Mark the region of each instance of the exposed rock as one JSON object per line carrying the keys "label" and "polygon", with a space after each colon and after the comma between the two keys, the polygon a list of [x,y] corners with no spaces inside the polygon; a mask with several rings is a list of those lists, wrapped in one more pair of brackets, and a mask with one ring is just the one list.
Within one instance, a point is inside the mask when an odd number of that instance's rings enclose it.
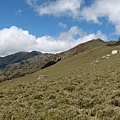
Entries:
{"label": "exposed rock", "polygon": [[42,79],[46,76],[44,75],[38,75],[40,76],[36,79],[38,80]]}
{"label": "exposed rock", "polygon": [[113,54],[117,54],[118,52],[118,50],[114,50],[110,53]]}

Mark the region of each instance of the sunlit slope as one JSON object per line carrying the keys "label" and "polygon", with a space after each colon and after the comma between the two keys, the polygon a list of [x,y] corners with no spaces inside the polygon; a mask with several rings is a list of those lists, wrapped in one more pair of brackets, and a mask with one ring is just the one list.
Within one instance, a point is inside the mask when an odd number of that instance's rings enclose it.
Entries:
{"label": "sunlit slope", "polygon": [[[39,71],[33,74],[9,81],[4,82],[0,83],[0,120],[7,120],[11,119],[20,120],[26,119],[33,120],[66,120],[64,119],[71,120],[120,120],[120,52],[114,55],[111,55],[112,50],[120,50],[120,46],[111,46],[113,47],[106,46],[102,46],[83,52],[72,57],[61,61],[52,66]],[[45,75],[45,77],[41,79],[37,80],[40,75]]]}

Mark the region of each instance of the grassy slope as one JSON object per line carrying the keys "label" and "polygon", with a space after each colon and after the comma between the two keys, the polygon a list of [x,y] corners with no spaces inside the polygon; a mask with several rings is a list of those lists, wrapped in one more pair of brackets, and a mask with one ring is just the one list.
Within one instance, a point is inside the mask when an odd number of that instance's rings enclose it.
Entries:
{"label": "grassy slope", "polygon": [[[114,47],[102,47],[98,48],[94,48],[94,50],[90,50],[86,52],[81,53],[70,58],[66,60],[63,60],[52,66],[43,70],[41,70],[33,74],[29,75],[13,80],[0,83],[0,120],[7,120],[11,119],[20,120],[26,119],[27,120],[66,120],[64,119],[71,120],[120,120],[120,63],[119,58],[120,60],[120,52],[116,55],[112,55],[109,59],[102,59],[102,56],[106,55],[111,53],[112,49],[120,49],[120,47],[116,48]],[[38,76],[44,73],[46,77],[43,79],[37,80]],[[91,65],[91,63],[99,59],[99,62]]]}
{"label": "grassy slope", "polygon": [[[8,69],[8,71],[2,71],[4,72],[0,71],[3,73],[0,73],[0,81],[10,80],[14,78],[16,78],[27,75],[28,74],[34,73],[35,72],[46,66],[48,66],[48,62],[50,66],[51,63],[55,63],[59,61],[60,60],[67,59],[73,56],[82,52],[84,52],[88,50],[92,49],[99,46],[103,46],[107,44],[108,43],[106,43],[100,39],[95,39],[97,40],[92,40],[82,44],[80,44],[73,48],[67,51],[57,54],[53,55],[42,61],[35,63],[24,66],[22,66],[19,68],[18,69],[16,68],[12,70]],[[14,65],[18,65],[18,63],[16,63],[13,65],[14,64],[8,66],[11,68],[14,68],[15,67]]]}

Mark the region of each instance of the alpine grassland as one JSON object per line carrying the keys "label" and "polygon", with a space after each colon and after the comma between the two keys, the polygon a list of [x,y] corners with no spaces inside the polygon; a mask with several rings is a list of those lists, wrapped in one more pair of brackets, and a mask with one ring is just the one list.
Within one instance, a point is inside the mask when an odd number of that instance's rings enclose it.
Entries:
{"label": "alpine grassland", "polygon": [[[64,59],[49,67],[40,70],[32,74],[29,74],[25,76],[6,81],[0,83],[0,120],[120,120],[120,52],[118,51],[118,53],[113,55],[111,54],[112,50],[119,50],[120,50],[120,46],[100,46],[80,53],[68,58],[69,59]],[[39,79],[37,78],[41,75],[44,75],[44,77]]]}

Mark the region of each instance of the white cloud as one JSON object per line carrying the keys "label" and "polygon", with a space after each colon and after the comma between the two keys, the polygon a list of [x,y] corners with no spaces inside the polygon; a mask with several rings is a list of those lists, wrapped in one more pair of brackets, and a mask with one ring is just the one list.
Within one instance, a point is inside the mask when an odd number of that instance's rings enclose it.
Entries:
{"label": "white cloud", "polygon": [[[26,0],[28,4],[34,8],[39,14],[40,15],[46,15],[61,16],[65,16],[70,17],[74,19],[80,20],[83,19],[87,21],[92,21],[97,24],[101,25],[102,23],[102,21],[100,21],[100,18],[106,18],[107,21],[115,26],[116,32],[114,33],[120,35],[120,16],[119,18],[120,12],[120,0],[92,0],[94,1],[90,4],[92,5],[84,6],[87,4],[81,4],[87,2],[84,0],[56,0],[48,2],[49,1],[39,4],[36,2],[39,0]],[[82,9],[81,7],[82,5]]]}
{"label": "white cloud", "polygon": [[20,10],[20,9],[16,11],[15,14],[17,16],[21,16],[23,11],[24,10]]}
{"label": "white cloud", "polygon": [[110,1],[106,0],[94,0],[93,4],[91,6],[85,7],[84,8],[81,12],[81,16],[88,21],[94,21],[96,23],[102,24],[100,20],[99,19],[99,18],[103,18],[103,17],[107,19],[109,23],[111,23],[115,25],[116,30],[116,34],[120,34],[120,16],[119,18],[120,12],[120,0],[108,0]]}
{"label": "white cloud", "polygon": [[67,25],[61,22],[59,22],[58,25],[60,27],[67,28]]}
{"label": "white cloud", "polygon": [[36,4],[38,0],[26,0],[27,4],[28,4],[32,7],[36,7]]}
{"label": "white cloud", "polygon": [[32,51],[34,50],[44,52],[48,52],[55,53],[67,50],[79,44],[93,39],[100,38],[104,40],[107,40],[107,38],[104,34],[99,31],[95,34],[93,33],[89,34],[85,33],[82,29],[77,26],[75,26],[71,27],[68,31],[62,33],[58,36],[57,37],[45,36],[37,38],[29,33],[27,30],[24,30],[15,26],[11,26],[13,27],[7,28],[0,30],[0,56],[3,56],[14,53],[21,51]]}
{"label": "white cloud", "polygon": [[0,56],[2,56],[17,52],[21,51],[25,51],[30,50],[31,46],[33,47],[34,46],[37,44],[35,40],[36,40],[35,36],[29,34],[29,32],[16,27],[17,26],[13,26],[9,28],[5,28],[2,30],[0,30]]}
{"label": "white cloud", "polygon": [[83,0],[57,0],[53,2],[54,1],[49,2],[45,2],[40,5],[35,2],[38,0],[27,0],[27,3],[35,9],[39,14],[39,15],[43,15],[47,14],[47,15],[62,16],[69,16],[73,18],[75,18],[79,16],[79,12],[82,1]]}

